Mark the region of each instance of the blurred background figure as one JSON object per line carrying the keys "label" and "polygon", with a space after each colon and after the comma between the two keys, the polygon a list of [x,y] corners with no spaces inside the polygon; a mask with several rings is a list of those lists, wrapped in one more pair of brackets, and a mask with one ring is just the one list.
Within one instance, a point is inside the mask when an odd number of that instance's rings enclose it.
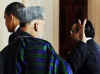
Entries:
{"label": "blurred background figure", "polygon": [[[89,73],[94,74],[99,74],[100,72],[100,58],[99,60],[100,54],[100,46],[96,43],[94,39],[95,35],[95,31],[93,25],[90,20],[85,19],[83,22],[83,26],[82,24],[80,28],[79,23],[77,27],[78,27],[78,32],[76,27],[75,29],[73,25],[72,27],[73,31],[71,34],[73,34],[72,37],[74,39],[77,41],[76,47],[72,49],[72,50],[69,56],[65,56],[69,58],[66,58],[66,60],[71,64],[73,71],[73,73],[78,74],[91,74]],[[82,35],[81,37],[80,39],[80,35]]]}
{"label": "blurred background figure", "polygon": [[[87,20],[85,26],[84,25],[84,30],[86,38],[85,38],[87,42],[88,50],[88,54],[86,63],[84,65],[83,72],[82,70],[81,74],[100,74],[100,47],[94,39],[95,35],[95,30],[93,25],[91,21],[89,20]],[[79,72],[79,74],[80,74],[80,73]]]}
{"label": "blurred background figure", "polygon": [[[69,52],[64,52],[67,54],[62,56],[63,55],[61,55],[65,60],[69,62],[72,68],[74,74],[81,74],[81,72],[80,72],[84,66],[84,62],[85,63],[87,59],[88,51],[87,45],[84,39],[83,40],[84,31],[83,33],[84,28],[83,30],[83,26],[79,21],[79,19],[76,19],[72,26],[72,28],[70,32],[70,36],[74,42],[74,43],[71,48],[72,50],[68,53]],[[66,45],[67,47],[67,44]]]}

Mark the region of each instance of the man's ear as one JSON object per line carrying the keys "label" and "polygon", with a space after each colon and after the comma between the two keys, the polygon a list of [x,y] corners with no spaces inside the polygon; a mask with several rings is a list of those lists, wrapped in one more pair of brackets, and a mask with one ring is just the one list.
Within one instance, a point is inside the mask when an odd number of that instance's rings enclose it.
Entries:
{"label": "man's ear", "polygon": [[14,15],[12,14],[11,13],[9,19],[11,19],[11,22],[14,22]]}
{"label": "man's ear", "polygon": [[34,30],[37,31],[38,31],[38,24],[36,23],[34,23]]}
{"label": "man's ear", "polygon": [[10,18],[13,19],[14,19],[14,15],[12,14],[10,14]]}

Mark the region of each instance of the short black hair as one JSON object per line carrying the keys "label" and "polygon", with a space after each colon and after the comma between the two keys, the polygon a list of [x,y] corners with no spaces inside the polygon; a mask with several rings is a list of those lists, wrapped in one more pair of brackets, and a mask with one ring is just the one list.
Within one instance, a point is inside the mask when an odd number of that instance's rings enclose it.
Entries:
{"label": "short black hair", "polygon": [[95,32],[92,22],[89,20],[87,20],[85,27],[85,33],[86,37],[90,37],[94,38],[95,34]]}
{"label": "short black hair", "polygon": [[[75,23],[76,25],[75,33],[76,31],[76,33],[79,32],[80,29],[78,20],[80,19],[76,19],[72,20],[72,28]],[[72,29],[72,31],[73,31],[73,30]]]}
{"label": "short black hair", "polygon": [[5,14],[9,16],[10,14],[14,14],[12,15],[17,16],[18,14],[17,13],[17,9],[26,7],[24,6],[25,5],[19,2],[14,2],[10,4],[5,8]]}

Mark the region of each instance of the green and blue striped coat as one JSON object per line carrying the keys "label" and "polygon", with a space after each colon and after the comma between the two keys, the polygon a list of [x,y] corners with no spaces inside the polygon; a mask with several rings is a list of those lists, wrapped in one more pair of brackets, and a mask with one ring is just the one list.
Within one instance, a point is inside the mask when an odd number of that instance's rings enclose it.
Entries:
{"label": "green and blue striped coat", "polygon": [[33,37],[29,34],[25,32],[21,32],[17,34],[14,40],[10,43],[9,44],[6,48],[7,48],[7,53],[5,54],[8,54],[4,57],[6,57],[6,66],[5,70],[8,71],[3,74],[72,74],[72,71],[69,64],[62,59],[61,57],[56,54],[53,48],[50,43],[45,40],[44,40],[37,38]]}

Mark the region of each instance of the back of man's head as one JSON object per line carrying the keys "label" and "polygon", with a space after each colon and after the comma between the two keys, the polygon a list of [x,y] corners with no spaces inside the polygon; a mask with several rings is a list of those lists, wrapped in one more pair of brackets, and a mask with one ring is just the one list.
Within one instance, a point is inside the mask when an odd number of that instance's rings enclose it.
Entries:
{"label": "back of man's head", "polygon": [[18,14],[18,18],[20,21],[20,25],[21,27],[25,26],[25,24],[29,23],[35,20],[43,20],[44,18],[44,9],[42,7],[38,6],[32,6],[30,7],[17,9],[19,10],[16,12],[20,13]]}
{"label": "back of man's head", "polygon": [[94,38],[95,34],[95,31],[93,25],[90,20],[87,20],[85,27],[85,33],[86,37],[90,37]]}
{"label": "back of man's head", "polygon": [[17,13],[17,9],[26,7],[24,6],[25,5],[19,2],[14,2],[10,4],[5,8],[5,14],[9,16],[10,14],[14,14],[12,15],[17,16],[18,14]]}

